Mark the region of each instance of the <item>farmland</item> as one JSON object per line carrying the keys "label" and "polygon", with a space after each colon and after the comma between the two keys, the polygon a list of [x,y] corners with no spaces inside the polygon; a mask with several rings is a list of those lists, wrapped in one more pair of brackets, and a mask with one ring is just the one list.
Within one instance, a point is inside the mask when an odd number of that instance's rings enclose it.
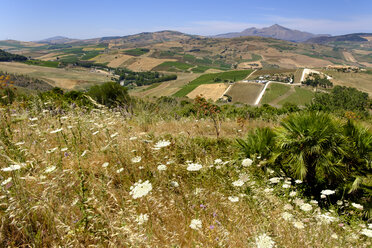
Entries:
{"label": "farmland", "polygon": [[239,82],[234,84],[226,94],[232,98],[232,102],[235,103],[243,103],[253,105],[255,102],[259,94],[262,90],[264,86],[263,84],[253,83],[239,83]]}
{"label": "farmland", "polygon": [[311,102],[314,97],[315,93],[311,90],[306,88],[296,86],[294,87],[295,91],[287,97],[281,100],[281,101],[277,104],[282,105],[287,102],[295,104],[300,106],[304,106],[307,104],[311,103]]}
{"label": "farmland", "polygon": [[331,71],[327,70],[323,70],[322,72],[332,77],[334,79],[332,80],[331,80],[333,84],[338,85],[357,88],[358,89],[362,91],[367,92],[371,97],[372,93],[372,74],[363,72],[361,73],[347,73]]}
{"label": "farmland", "polygon": [[43,79],[52,85],[55,86],[67,89],[73,89],[84,88],[89,86],[95,84],[106,82],[111,80],[111,76],[101,73],[91,72],[87,69],[80,68],[78,69],[56,68],[23,64],[24,63],[4,62],[0,62],[0,71],[18,74],[23,74],[35,78]]}
{"label": "farmland", "polygon": [[261,104],[269,104],[276,99],[283,96],[284,95],[290,90],[291,86],[277,83],[271,83],[266,90],[264,95],[261,101]]}
{"label": "farmland", "polygon": [[200,85],[194,90],[187,95],[187,97],[192,98],[192,99],[198,96],[201,96],[205,98],[206,99],[210,99],[213,101],[217,101],[223,94],[227,88],[228,87],[227,84],[223,83],[220,83],[216,84],[204,84]]}
{"label": "farmland", "polygon": [[233,71],[218,73],[205,74],[192,81],[188,84],[186,85],[180,90],[173,95],[177,97],[182,97],[187,95],[197,87],[202,84],[208,84],[222,82],[234,81],[238,81],[243,79],[248,76],[251,72],[251,70],[244,70],[240,71]]}

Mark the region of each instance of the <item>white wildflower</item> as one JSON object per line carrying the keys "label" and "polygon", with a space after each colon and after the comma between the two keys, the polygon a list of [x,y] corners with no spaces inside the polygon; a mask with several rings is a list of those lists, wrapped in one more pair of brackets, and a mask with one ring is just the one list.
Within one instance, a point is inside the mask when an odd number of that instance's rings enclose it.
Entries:
{"label": "white wildflower", "polygon": [[312,200],[311,199],[310,204],[317,205],[318,203],[318,201],[314,200]]}
{"label": "white wildflower", "polygon": [[362,229],[360,233],[368,237],[372,238],[372,230],[368,229]]}
{"label": "white wildflower", "polygon": [[320,221],[326,224],[330,224],[332,222],[336,220],[336,218],[329,215],[329,213],[324,213],[326,214],[320,214],[316,216]]}
{"label": "white wildflower", "polygon": [[64,129],[62,128],[58,129],[57,129],[50,132],[50,134],[52,134],[60,132]]}
{"label": "white wildflower", "polygon": [[274,191],[274,189],[272,188],[265,188],[264,192],[266,193],[270,193]]}
{"label": "white wildflower", "polygon": [[363,210],[363,206],[359,204],[355,203],[351,203],[351,205],[355,208],[360,209],[358,210]]}
{"label": "white wildflower", "polygon": [[14,145],[19,146],[20,146],[26,143],[23,141],[21,142],[19,142]]}
{"label": "white wildflower", "polygon": [[198,170],[202,169],[202,165],[197,163],[191,163],[189,164],[188,165],[187,170],[190,171],[200,171]]}
{"label": "white wildflower", "polygon": [[214,162],[214,164],[221,164],[224,162],[220,159],[215,159]]}
{"label": "white wildflower", "polygon": [[292,202],[294,203],[298,206],[302,206],[304,204],[304,200],[299,198],[297,198]]}
{"label": "white wildflower", "polygon": [[152,185],[151,184],[148,180],[142,183],[142,180],[140,180],[133,185],[135,186],[131,186],[130,189],[131,189],[130,194],[135,199],[140,198],[147,195],[152,189]]}
{"label": "white wildflower", "polygon": [[56,166],[52,166],[48,167],[45,171],[45,173],[48,173],[53,172],[56,168]]}
{"label": "white wildflower", "polygon": [[36,117],[32,118],[29,118],[30,121],[37,121],[39,119]]}
{"label": "white wildflower", "polygon": [[159,141],[155,144],[154,148],[160,149],[161,148],[169,146],[171,143],[170,141],[162,140],[160,141]]}
{"label": "white wildflower", "polygon": [[259,248],[271,248],[275,247],[275,243],[272,239],[271,237],[266,234],[263,234],[255,238],[256,247]]}
{"label": "white wildflower", "polygon": [[61,152],[64,152],[68,150],[68,148],[66,146],[65,148],[61,148]]}
{"label": "white wildflower", "polygon": [[336,239],[338,239],[338,235],[334,233],[331,235],[331,238]]}
{"label": "white wildflower", "polygon": [[1,183],[2,187],[3,186],[7,184],[12,181],[12,177],[10,177],[8,178]]}
{"label": "white wildflower", "polygon": [[335,191],[333,190],[325,189],[327,190],[322,190],[321,193],[323,195],[327,195],[325,196],[335,194]]}
{"label": "white wildflower", "polygon": [[282,178],[276,177],[271,178],[269,179],[270,183],[275,184],[279,183],[281,179]]}
{"label": "white wildflower", "polygon": [[57,147],[50,149],[45,152],[48,154],[55,152],[58,148],[59,147]]}
{"label": "white wildflower", "polygon": [[293,215],[292,214],[287,212],[283,212],[282,214],[282,218],[287,221],[291,220],[292,218],[293,220]]}
{"label": "white wildflower", "polygon": [[167,166],[163,164],[159,164],[161,165],[158,165],[157,169],[160,171],[165,171],[167,168]]}
{"label": "white wildflower", "polygon": [[109,166],[109,164],[110,163],[106,162],[102,164],[102,167],[105,168]]}
{"label": "white wildflower", "polygon": [[129,140],[132,141],[139,139],[138,138],[134,136],[132,137],[130,137]]}
{"label": "white wildflower", "polygon": [[100,132],[98,131],[96,131],[92,133],[92,135],[96,135]]}
{"label": "white wildflower", "polygon": [[284,205],[283,209],[286,210],[293,210],[293,206],[291,204],[287,204],[285,205]]}
{"label": "white wildflower", "polygon": [[323,195],[322,193],[321,198],[322,199],[326,199],[326,195]]}
{"label": "white wildflower", "polygon": [[292,186],[289,184],[285,183],[281,186],[284,188],[290,188]]}
{"label": "white wildflower", "polygon": [[138,224],[139,225],[141,225],[148,221],[148,215],[146,214],[141,214],[137,216],[135,220]]}
{"label": "white wildflower", "polygon": [[306,212],[311,211],[313,207],[311,207],[313,206],[307,203],[306,203],[304,204],[299,208],[302,210]]}
{"label": "white wildflower", "polygon": [[191,219],[191,224],[189,226],[191,229],[198,230],[202,228],[202,224],[201,220],[197,219],[193,219],[192,221]]}
{"label": "white wildflower", "polygon": [[342,200],[338,200],[336,204],[340,206],[343,205],[343,201]]}
{"label": "white wildflower", "polygon": [[243,181],[239,179],[239,180],[233,182],[232,185],[236,187],[240,187],[244,185],[244,181]]}
{"label": "white wildflower", "polygon": [[295,180],[296,185],[297,184],[300,184],[304,181],[300,180]]}
{"label": "white wildflower", "polygon": [[302,222],[298,221],[295,221],[293,224],[295,228],[299,229],[303,229],[305,226]]}
{"label": "white wildflower", "polygon": [[242,161],[242,166],[244,167],[248,167],[252,165],[253,161],[251,159],[247,158]]}
{"label": "white wildflower", "polygon": [[295,191],[291,191],[289,195],[291,197],[295,197],[297,194],[297,192]]}
{"label": "white wildflower", "polygon": [[135,157],[131,159],[132,163],[137,163],[141,162],[142,158],[140,156],[136,156],[138,157]]}
{"label": "white wildflower", "polygon": [[121,169],[116,170],[116,174],[117,172],[118,174],[122,172],[123,170],[124,172],[124,168],[119,168]]}
{"label": "white wildflower", "polygon": [[228,199],[229,201],[234,202],[238,202],[239,201],[239,197],[235,196],[229,196]]}
{"label": "white wildflower", "polygon": [[21,165],[17,164],[13,164],[15,165],[11,165],[8,167],[0,169],[5,172],[20,170],[21,169]]}

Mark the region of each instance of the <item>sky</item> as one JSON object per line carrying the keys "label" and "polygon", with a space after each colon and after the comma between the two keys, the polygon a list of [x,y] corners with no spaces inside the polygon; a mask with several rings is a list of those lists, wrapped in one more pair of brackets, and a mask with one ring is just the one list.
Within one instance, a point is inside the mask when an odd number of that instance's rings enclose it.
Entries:
{"label": "sky", "polygon": [[207,35],[214,35],[229,32],[241,31],[247,28],[254,27],[260,28],[276,24],[290,28],[320,34],[327,34],[336,35],[359,32],[367,32],[372,33],[372,0],[314,0],[302,1],[258,0],[254,1],[248,0],[227,1],[213,0],[189,0],[185,1],[173,0],[58,0],[0,0],[0,40],[9,39],[28,41],[34,41],[55,36],[63,36],[82,39],[110,36],[121,36],[145,32],[150,32],[164,30],[175,30],[190,34]]}

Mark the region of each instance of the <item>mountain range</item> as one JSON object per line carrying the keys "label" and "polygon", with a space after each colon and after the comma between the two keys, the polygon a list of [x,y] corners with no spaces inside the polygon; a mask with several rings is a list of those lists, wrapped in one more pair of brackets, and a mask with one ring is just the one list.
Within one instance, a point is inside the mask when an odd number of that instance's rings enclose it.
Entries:
{"label": "mountain range", "polygon": [[312,33],[294,30],[276,24],[271,26],[260,29],[254,27],[246,29],[241,32],[235,32],[223,34],[220,34],[212,37],[217,38],[231,38],[247,36],[256,36],[272,38],[296,42],[303,42],[316,37],[328,37],[331,35],[325,34],[312,34]]}

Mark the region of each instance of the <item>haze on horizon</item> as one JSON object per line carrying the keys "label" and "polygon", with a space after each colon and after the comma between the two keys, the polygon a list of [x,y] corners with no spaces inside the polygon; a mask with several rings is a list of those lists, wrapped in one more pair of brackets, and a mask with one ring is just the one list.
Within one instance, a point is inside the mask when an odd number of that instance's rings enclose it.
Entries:
{"label": "haze on horizon", "polygon": [[107,36],[121,36],[144,32],[148,32],[164,30],[174,30],[190,34],[207,35],[214,35],[229,32],[238,32],[251,27],[265,27],[276,23],[289,28],[319,34],[329,34],[336,35],[360,32],[372,32],[372,0],[353,0],[305,1],[277,1],[273,0],[257,1],[248,1],[240,0],[229,3],[218,0],[213,1],[209,0],[203,1],[190,0],[181,2],[168,0],[155,1],[141,0],[127,2],[127,1],[108,0],[104,1],[92,0],[74,1],[70,0],[58,1],[36,0],[32,1],[24,0],[1,0],[2,18],[0,25],[0,40],[9,39],[28,41],[34,41],[56,36],[63,36],[83,39]]}

